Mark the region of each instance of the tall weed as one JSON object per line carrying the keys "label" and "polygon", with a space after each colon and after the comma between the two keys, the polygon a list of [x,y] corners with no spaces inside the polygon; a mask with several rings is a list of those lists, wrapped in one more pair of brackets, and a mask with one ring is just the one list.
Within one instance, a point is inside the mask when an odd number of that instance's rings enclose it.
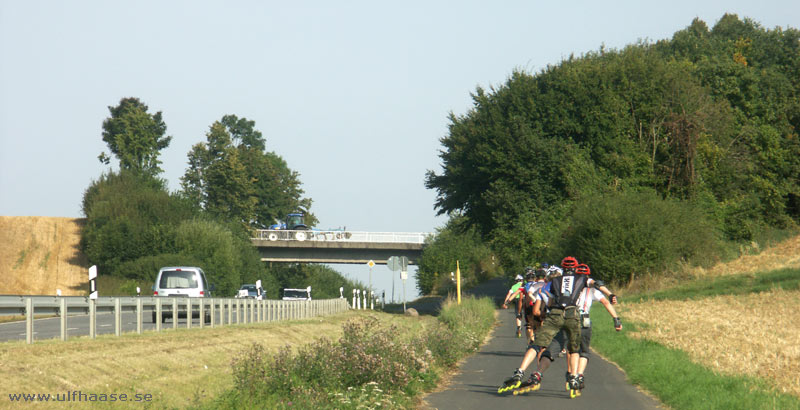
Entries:
{"label": "tall weed", "polygon": [[337,342],[323,337],[296,349],[286,346],[271,355],[259,344],[250,345],[232,361],[234,389],[215,403],[223,407],[281,407],[376,408],[393,408],[406,406],[418,392],[432,388],[442,370],[453,366],[462,358],[478,348],[494,322],[494,306],[490,300],[465,297],[460,305],[451,301],[445,304],[438,321],[410,335],[402,334],[396,326],[382,326],[379,319],[371,316],[347,322],[343,327],[343,335]]}

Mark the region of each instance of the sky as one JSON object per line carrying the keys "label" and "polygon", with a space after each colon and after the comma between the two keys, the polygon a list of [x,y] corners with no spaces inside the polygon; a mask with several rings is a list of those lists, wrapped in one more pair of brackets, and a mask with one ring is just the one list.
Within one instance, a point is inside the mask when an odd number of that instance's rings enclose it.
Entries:
{"label": "sky", "polygon": [[[472,106],[471,95],[478,86],[487,89],[501,85],[517,69],[534,74],[567,58],[604,48],[618,49],[641,40],[652,41],[667,39],[699,17],[711,27],[727,12],[750,18],[767,28],[800,27],[800,3],[796,0],[738,1],[675,0],[667,2],[629,1],[416,1],[390,2],[368,1],[24,1],[0,0],[0,216],[82,217],[81,202],[85,189],[105,171],[119,169],[116,161],[104,166],[96,157],[107,148],[101,137],[101,124],[122,98],[136,97],[149,106],[151,114],[161,110],[172,143],[159,155],[170,190],[178,190],[191,146],[204,140],[210,125],[228,113],[253,120],[266,139],[267,150],[276,152],[297,172],[322,228],[346,227],[357,231],[432,232],[447,221],[434,210],[436,193],[423,187],[426,170],[440,173],[440,139],[448,134],[449,114],[465,115]],[[372,277],[376,290],[391,292],[391,271],[378,265]],[[368,282],[367,267],[338,264],[335,268],[352,279]],[[416,297],[413,269],[407,286],[407,298]]]}

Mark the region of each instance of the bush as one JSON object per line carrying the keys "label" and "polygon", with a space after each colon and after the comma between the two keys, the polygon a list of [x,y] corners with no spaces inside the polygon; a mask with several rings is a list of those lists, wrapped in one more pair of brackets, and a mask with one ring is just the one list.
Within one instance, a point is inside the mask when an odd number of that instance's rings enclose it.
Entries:
{"label": "bush", "polygon": [[451,283],[449,272],[456,272],[456,261],[459,261],[462,277],[462,286],[468,288],[478,283],[499,275],[502,271],[495,261],[490,249],[482,241],[474,228],[466,228],[460,224],[460,218],[454,218],[449,221],[445,227],[439,230],[435,238],[427,240],[423,249],[423,253],[418,262],[417,286],[422,295],[437,294],[446,295]]}
{"label": "bush", "polygon": [[155,280],[160,268],[170,266],[203,266],[201,259],[192,255],[178,254],[159,254],[161,255],[146,256],[118,265],[113,274],[116,276],[142,281],[148,281],[152,284]]}
{"label": "bush", "polygon": [[288,344],[272,356],[259,344],[251,345],[233,360],[234,390],[221,398],[214,406],[261,408],[406,408],[411,406],[409,399],[423,389],[431,389],[442,368],[451,369],[461,358],[477,349],[494,323],[494,306],[489,298],[477,299],[469,297],[462,299],[461,306],[450,300],[444,307],[438,321],[418,334],[401,336],[395,326],[381,327],[377,318],[369,317],[348,322],[343,327],[343,335],[336,343],[324,337],[301,347],[294,353]]}
{"label": "bush", "polygon": [[649,272],[653,273],[665,271],[681,261],[703,261],[704,255],[716,255],[717,241],[716,232],[699,208],[689,203],[661,198],[654,192],[636,192],[607,195],[581,204],[575,209],[571,227],[565,232],[561,246],[561,255],[572,255],[591,266],[593,276],[608,280],[627,282],[637,273]]}
{"label": "bush", "polygon": [[416,340],[401,342],[396,327],[379,327],[378,318],[370,317],[348,322],[343,327],[343,335],[336,344],[324,337],[301,347],[293,354],[290,346],[283,347],[274,356],[266,355],[262,346],[255,344],[251,346],[241,355],[234,359],[233,365],[234,385],[236,390],[245,396],[266,398],[274,393],[288,400],[297,397],[317,396],[324,403],[329,396],[372,385],[377,391],[390,394],[415,389],[412,385],[419,381],[432,378],[424,375],[432,371],[430,365],[433,361],[430,352]]}
{"label": "bush", "polygon": [[167,191],[163,181],[154,178],[123,171],[119,173],[111,172],[103,176],[86,190],[83,200],[83,211],[87,218],[86,225],[82,231],[81,248],[91,263],[97,265],[101,272],[114,272],[119,264],[145,256],[172,252],[173,232],[175,225],[192,214],[186,202],[170,195]]}

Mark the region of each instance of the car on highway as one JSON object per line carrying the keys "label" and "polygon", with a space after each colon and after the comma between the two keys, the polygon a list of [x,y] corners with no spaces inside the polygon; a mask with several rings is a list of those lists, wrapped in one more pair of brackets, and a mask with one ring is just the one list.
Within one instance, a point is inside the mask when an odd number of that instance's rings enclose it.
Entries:
{"label": "car on highway", "polygon": [[[258,299],[258,287],[254,284],[246,284],[241,286],[241,287],[235,296],[235,298],[249,298]],[[263,296],[263,288],[261,293]]]}
{"label": "car on highway", "polygon": [[[153,286],[153,296],[162,297],[186,297],[201,298],[210,297],[213,290],[213,285],[209,284],[205,274],[200,267],[178,266],[174,267],[162,267],[157,274],[155,282]],[[167,318],[172,318],[172,312],[166,312],[162,311],[162,322]],[[205,317],[206,322],[210,322],[210,312],[206,312]],[[182,317],[186,317],[186,312],[178,312],[178,318]],[[194,311],[192,317],[199,317],[199,311]],[[152,314],[152,319],[155,324],[156,314],[154,310]]]}
{"label": "car on highway", "polygon": [[282,300],[306,300],[311,301],[311,286],[306,287],[308,288],[302,289],[284,288],[282,292]]}

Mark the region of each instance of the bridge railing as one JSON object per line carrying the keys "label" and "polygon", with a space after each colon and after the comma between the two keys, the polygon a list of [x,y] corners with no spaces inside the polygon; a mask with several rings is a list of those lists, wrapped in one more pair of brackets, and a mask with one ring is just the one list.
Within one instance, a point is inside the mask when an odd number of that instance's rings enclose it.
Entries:
{"label": "bridge railing", "polygon": [[122,323],[121,316],[123,312],[136,312],[136,333],[142,333],[143,325],[144,312],[151,313],[156,331],[161,331],[163,318],[167,315],[172,318],[172,328],[178,328],[178,321],[174,318],[183,316],[187,318],[185,327],[190,328],[194,325],[191,319],[196,313],[199,319],[199,327],[204,327],[207,321],[210,327],[234,324],[301,319],[338,313],[348,310],[348,302],[345,298],[303,301],[265,300],[230,298],[147,297],[100,297],[96,299],[78,296],[28,296],[0,295],[0,315],[15,315],[24,316],[26,321],[26,343],[33,343],[34,333],[34,315],[55,315],[60,317],[61,340],[67,340],[68,317],[89,314],[89,336],[94,339],[97,334],[96,313],[110,313],[114,315],[114,325],[115,335],[120,336],[122,332]]}
{"label": "bridge railing", "polygon": [[435,234],[424,232],[370,232],[335,230],[256,230],[254,239],[274,241],[333,241],[354,242],[377,243],[407,243],[420,244],[424,243],[425,239]]}

